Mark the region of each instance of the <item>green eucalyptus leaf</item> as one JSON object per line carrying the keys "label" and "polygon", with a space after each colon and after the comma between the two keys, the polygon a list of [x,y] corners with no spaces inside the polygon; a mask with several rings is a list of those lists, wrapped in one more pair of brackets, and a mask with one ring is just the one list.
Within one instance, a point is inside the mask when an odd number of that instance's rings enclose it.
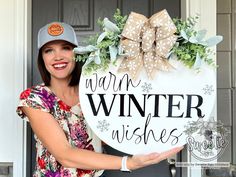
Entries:
{"label": "green eucalyptus leaf", "polygon": [[196,35],[197,40],[198,42],[202,41],[205,36],[207,32],[204,28],[203,30],[199,30]]}
{"label": "green eucalyptus leaf", "polygon": [[182,31],[181,29],[180,34],[185,40],[188,40],[189,39],[186,32],[183,30]]}
{"label": "green eucalyptus leaf", "polygon": [[196,37],[194,36],[192,36],[189,38],[189,42],[194,43],[198,43],[198,41]]}
{"label": "green eucalyptus leaf", "polygon": [[91,63],[91,62],[95,62],[96,64],[100,64],[101,63],[100,54],[100,50],[96,50],[96,51],[90,53],[90,54],[84,65],[86,66],[87,65]]}
{"label": "green eucalyptus leaf", "polygon": [[107,32],[120,32],[120,30],[117,26],[117,25],[111,22],[108,18],[104,18],[103,22],[104,24],[104,30]]}
{"label": "green eucalyptus leaf", "polygon": [[101,33],[98,38],[97,40],[97,44],[101,43],[102,40],[103,42],[103,40],[108,34],[106,31],[102,33]]}
{"label": "green eucalyptus leaf", "polygon": [[196,54],[196,59],[193,66],[194,69],[199,69],[201,65],[202,59],[200,57],[199,53]]}
{"label": "green eucalyptus leaf", "polygon": [[117,57],[118,51],[117,47],[113,46],[109,46],[109,50],[110,56],[111,61],[114,62],[115,61]]}
{"label": "green eucalyptus leaf", "polygon": [[88,46],[83,47],[85,46],[79,46],[73,49],[74,53],[77,54],[84,54],[92,52],[97,50],[98,48],[92,45],[88,45]]}
{"label": "green eucalyptus leaf", "polygon": [[217,45],[217,44],[223,40],[223,37],[221,36],[216,36],[212,37],[206,40],[207,46],[210,47]]}

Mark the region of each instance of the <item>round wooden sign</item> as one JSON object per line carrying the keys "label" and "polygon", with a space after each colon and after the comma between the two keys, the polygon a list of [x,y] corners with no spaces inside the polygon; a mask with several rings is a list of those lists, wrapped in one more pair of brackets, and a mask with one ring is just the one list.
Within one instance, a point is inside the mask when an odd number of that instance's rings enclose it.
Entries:
{"label": "round wooden sign", "polygon": [[173,59],[168,62],[175,68],[167,72],[157,71],[154,79],[149,79],[143,69],[138,77],[135,81],[130,77],[128,73],[118,72],[119,60],[116,66],[111,65],[107,72],[98,72],[87,75],[82,74],[80,84],[80,93],[81,107],[86,120],[88,124],[100,139],[117,150],[130,154],[135,154],[165,151],[174,147],[186,144],[186,139],[187,135],[184,132],[186,125],[191,121],[196,121],[200,118],[207,120],[211,115],[216,99],[216,76],[215,69],[209,66],[202,64],[200,72],[188,68],[176,60]]}

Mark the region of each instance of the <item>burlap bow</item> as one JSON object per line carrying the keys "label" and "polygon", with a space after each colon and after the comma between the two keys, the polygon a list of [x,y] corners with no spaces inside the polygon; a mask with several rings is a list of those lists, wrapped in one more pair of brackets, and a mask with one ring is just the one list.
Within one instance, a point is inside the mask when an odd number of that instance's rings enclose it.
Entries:
{"label": "burlap bow", "polygon": [[124,58],[119,68],[119,71],[124,71],[129,73],[133,79],[137,79],[138,76],[142,67],[144,67],[146,71],[149,78],[153,78],[156,70],[161,70],[168,71],[172,66],[168,62],[167,58],[170,51],[175,43],[177,38],[174,34],[176,32],[176,28],[172,20],[165,9],[155,14],[150,17],[150,19],[140,14],[132,12],[129,16],[122,32],[121,45],[127,57]]}

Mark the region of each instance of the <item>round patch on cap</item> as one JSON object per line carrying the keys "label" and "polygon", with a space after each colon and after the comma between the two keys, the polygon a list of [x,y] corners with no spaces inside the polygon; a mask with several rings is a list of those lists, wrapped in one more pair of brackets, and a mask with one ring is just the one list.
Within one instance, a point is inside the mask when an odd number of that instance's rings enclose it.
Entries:
{"label": "round patch on cap", "polygon": [[64,29],[62,25],[58,23],[52,23],[48,28],[48,34],[52,36],[57,36],[63,33]]}

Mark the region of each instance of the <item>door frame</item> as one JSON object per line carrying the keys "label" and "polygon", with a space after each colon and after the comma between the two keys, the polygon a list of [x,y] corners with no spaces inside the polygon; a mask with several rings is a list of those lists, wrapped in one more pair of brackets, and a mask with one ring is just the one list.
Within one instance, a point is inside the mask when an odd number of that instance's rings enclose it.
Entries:
{"label": "door frame", "polygon": [[[25,41],[22,49],[22,53],[18,52],[23,59],[23,63],[20,66],[16,68],[16,73],[23,73],[21,77],[14,83],[19,84],[21,81],[21,88],[26,89],[31,82],[32,77],[31,68],[31,63],[32,49],[31,51],[32,41],[32,0],[14,0],[19,2],[17,2],[17,12],[19,13],[16,17],[17,22],[20,21],[17,25],[18,28],[23,29],[23,31],[16,31],[17,35],[22,37],[20,38],[23,39],[15,42],[21,43],[21,41]],[[181,0],[181,17],[186,18],[190,16],[195,16],[196,14],[200,14],[199,22],[197,27],[200,29],[208,29],[207,35],[212,36],[216,35],[216,0],[197,0],[199,1],[191,0]],[[25,149],[18,155],[23,158],[21,162],[18,163],[23,164],[23,172],[23,176],[26,176],[27,150],[26,151],[27,145],[27,133],[24,133],[21,138],[21,143]],[[194,177],[201,176],[201,170],[196,171],[189,168],[183,168],[182,171],[183,176]],[[182,156],[183,161],[188,161],[192,159],[190,155],[186,149]],[[27,126],[25,122],[22,132],[27,132]],[[21,177],[22,175],[16,176],[19,174],[14,174],[14,177]],[[216,109],[213,112],[216,118]],[[210,24],[208,19],[212,22]],[[211,11],[208,10],[211,9]],[[213,49],[216,50],[216,48]]]}
{"label": "door frame", "polygon": [[[181,0],[181,17],[185,19],[188,17],[197,15],[198,13],[200,16],[199,20],[198,18],[198,23],[196,27],[199,29],[207,29],[207,34],[205,34],[209,37],[214,36],[216,35],[217,27],[217,23],[216,25],[217,19],[217,4],[216,0],[207,0],[209,1],[201,0],[196,1],[194,0]],[[182,168],[182,172],[183,176],[192,177],[197,177],[202,176],[202,170],[199,168],[200,169],[196,169],[188,167],[186,168]],[[185,148],[184,154],[183,152],[182,155],[182,161],[189,162],[199,162],[194,158],[190,155],[189,151],[186,150],[188,148]],[[211,114],[215,119],[217,122],[217,98],[213,109]],[[212,47],[212,51],[213,49],[216,54],[216,47]],[[216,55],[212,58],[216,60]],[[209,20],[210,18],[210,22],[209,24]],[[215,78],[216,80],[217,82],[217,78]]]}
{"label": "door frame", "polygon": [[[15,35],[15,42],[14,46],[16,46],[15,55],[16,56],[14,64],[14,68],[16,75],[14,80],[14,84],[16,87],[14,91],[15,98],[16,98],[14,107],[16,108],[18,104],[18,100],[19,94],[23,90],[27,88],[30,80],[31,73],[29,73],[31,64],[31,13],[32,10],[31,5],[31,0],[13,0],[14,4],[14,19],[16,23],[12,27],[16,32],[12,35]],[[26,153],[27,143],[27,122],[20,120],[17,114],[13,123],[15,124],[16,132],[18,132],[16,140],[15,140],[19,146],[17,152],[13,151],[14,160],[13,161],[13,177],[19,177],[26,176],[26,161],[27,163],[26,157],[27,151]]]}

